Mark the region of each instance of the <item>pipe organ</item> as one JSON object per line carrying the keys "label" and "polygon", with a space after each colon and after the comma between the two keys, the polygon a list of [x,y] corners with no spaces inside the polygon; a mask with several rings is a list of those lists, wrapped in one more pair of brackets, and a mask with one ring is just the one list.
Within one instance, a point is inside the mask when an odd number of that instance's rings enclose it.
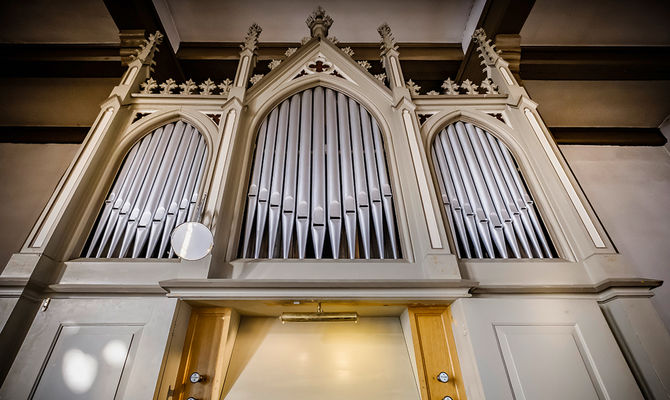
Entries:
{"label": "pipe organ", "polygon": [[[641,277],[615,249],[572,176],[533,102],[480,28],[473,37],[487,75],[482,85],[445,80],[444,93],[423,93],[411,79],[405,85],[399,48],[387,23],[379,27],[384,74],[371,75],[368,62],[352,58],[353,51],[327,35],[332,21],[320,7],[307,21],[312,36],[298,48],[288,49],[265,76],[254,73],[260,26],[252,24],[241,51],[235,79],[157,83],[150,75],[161,34],[152,35],[129,63],[128,71],[104,103],[82,147],[22,248],[0,272],[0,330],[0,354],[8,356],[0,366],[0,398],[158,398],[277,398],[364,399],[438,399],[587,398],[642,399],[636,382],[648,381],[650,388],[663,388],[656,372],[665,367],[648,357],[643,348],[669,355],[667,335],[649,300],[659,281]],[[212,253],[199,260],[174,259],[169,236],[177,224],[197,220],[213,232]],[[358,313],[360,324],[282,324],[277,316]],[[89,392],[75,391],[82,375],[90,376]],[[659,389],[646,398],[667,398]]]}
{"label": "pipe organ", "polygon": [[431,153],[442,202],[461,257],[473,258],[554,258],[554,251],[525,182],[512,155],[506,145],[490,133],[470,123],[457,122],[448,126],[436,135],[431,148]]}
{"label": "pipe organ", "polygon": [[175,256],[169,244],[171,231],[183,222],[197,220],[196,205],[207,158],[207,146],[199,131],[186,122],[178,121],[161,127],[144,137],[133,146],[126,156],[97,220],[96,225],[90,236],[83,255],[87,257],[122,258],[128,257],[171,258]]}
{"label": "pipe organ", "polygon": [[397,236],[392,194],[387,168],[383,141],[377,121],[357,102],[343,93],[317,86],[294,95],[272,110],[259,128],[248,194],[241,256],[255,258],[381,258],[399,258],[400,252]]}

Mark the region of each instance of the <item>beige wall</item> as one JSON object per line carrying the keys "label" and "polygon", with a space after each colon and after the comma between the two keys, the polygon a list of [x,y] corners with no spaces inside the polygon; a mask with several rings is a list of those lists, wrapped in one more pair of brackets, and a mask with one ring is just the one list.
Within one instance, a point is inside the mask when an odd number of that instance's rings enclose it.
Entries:
{"label": "beige wall", "polygon": [[19,251],[31,229],[51,195],[59,180],[74,156],[79,146],[75,144],[22,144],[0,143],[0,196],[3,200],[4,205],[0,209],[0,271],[4,268],[11,254]]}
{"label": "beige wall", "polygon": [[670,230],[670,156],[664,147],[577,146],[561,146],[561,150],[599,217],[619,251],[638,271],[641,277],[665,280],[665,284],[655,290],[655,296],[652,300],[668,328],[670,325],[670,248],[669,244]]}

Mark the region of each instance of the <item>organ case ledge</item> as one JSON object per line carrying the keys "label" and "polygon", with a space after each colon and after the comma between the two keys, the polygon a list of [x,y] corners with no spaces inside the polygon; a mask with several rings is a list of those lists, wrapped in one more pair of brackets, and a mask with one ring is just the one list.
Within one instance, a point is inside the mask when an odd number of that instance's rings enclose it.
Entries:
{"label": "organ case ledge", "polygon": [[264,300],[278,299],[289,300],[311,300],[316,298],[324,300],[382,300],[392,302],[405,303],[409,301],[415,303],[428,302],[449,303],[457,298],[470,297],[469,291],[478,285],[476,281],[461,279],[408,279],[348,280],[296,280],[278,279],[274,280],[262,279],[211,279],[181,280],[177,279],[160,282],[162,288],[168,292],[167,296],[188,299],[215,299]]}

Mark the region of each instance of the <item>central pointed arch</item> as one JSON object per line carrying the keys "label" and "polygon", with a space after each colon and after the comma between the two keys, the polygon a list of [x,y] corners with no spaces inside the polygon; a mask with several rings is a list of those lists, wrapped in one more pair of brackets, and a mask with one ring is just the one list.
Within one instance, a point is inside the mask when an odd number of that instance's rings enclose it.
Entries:
{"label": "central pointed arch", "polygon": [[332,89],[317,86],[292,95],[269,112],[259,128],[249,185],[243,233],[240,243],[240,255],[245,258],[400,258],[392,193],[382,136],[377,122],[365,108],[349,96]]}

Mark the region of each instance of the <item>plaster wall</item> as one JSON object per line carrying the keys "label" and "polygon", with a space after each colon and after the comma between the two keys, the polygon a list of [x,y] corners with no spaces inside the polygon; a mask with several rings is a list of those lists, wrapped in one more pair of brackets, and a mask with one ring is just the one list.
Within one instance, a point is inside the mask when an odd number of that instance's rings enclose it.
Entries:
{"label": "plaster wall", "polygon": [[26,144],[0,143],[0,183],[0,196],[3,200],[4,206],[0,208],[0,272],[4,268],[12,254],[18,252],[62,176],[78,149],[79,144]]}
{"label": "plaster wall", "polygon": [[576,177],[620,253],[638,272],[641,277],[665,280],[665,284],[654,291],[655,295],[652,299],[666,326],[670,328],[670,264],[670,247],[667,242],[670,237],[670,210],[667,206],[670,202],[670,156],[664,147],[576,146],[560,146],[561,150]]}

